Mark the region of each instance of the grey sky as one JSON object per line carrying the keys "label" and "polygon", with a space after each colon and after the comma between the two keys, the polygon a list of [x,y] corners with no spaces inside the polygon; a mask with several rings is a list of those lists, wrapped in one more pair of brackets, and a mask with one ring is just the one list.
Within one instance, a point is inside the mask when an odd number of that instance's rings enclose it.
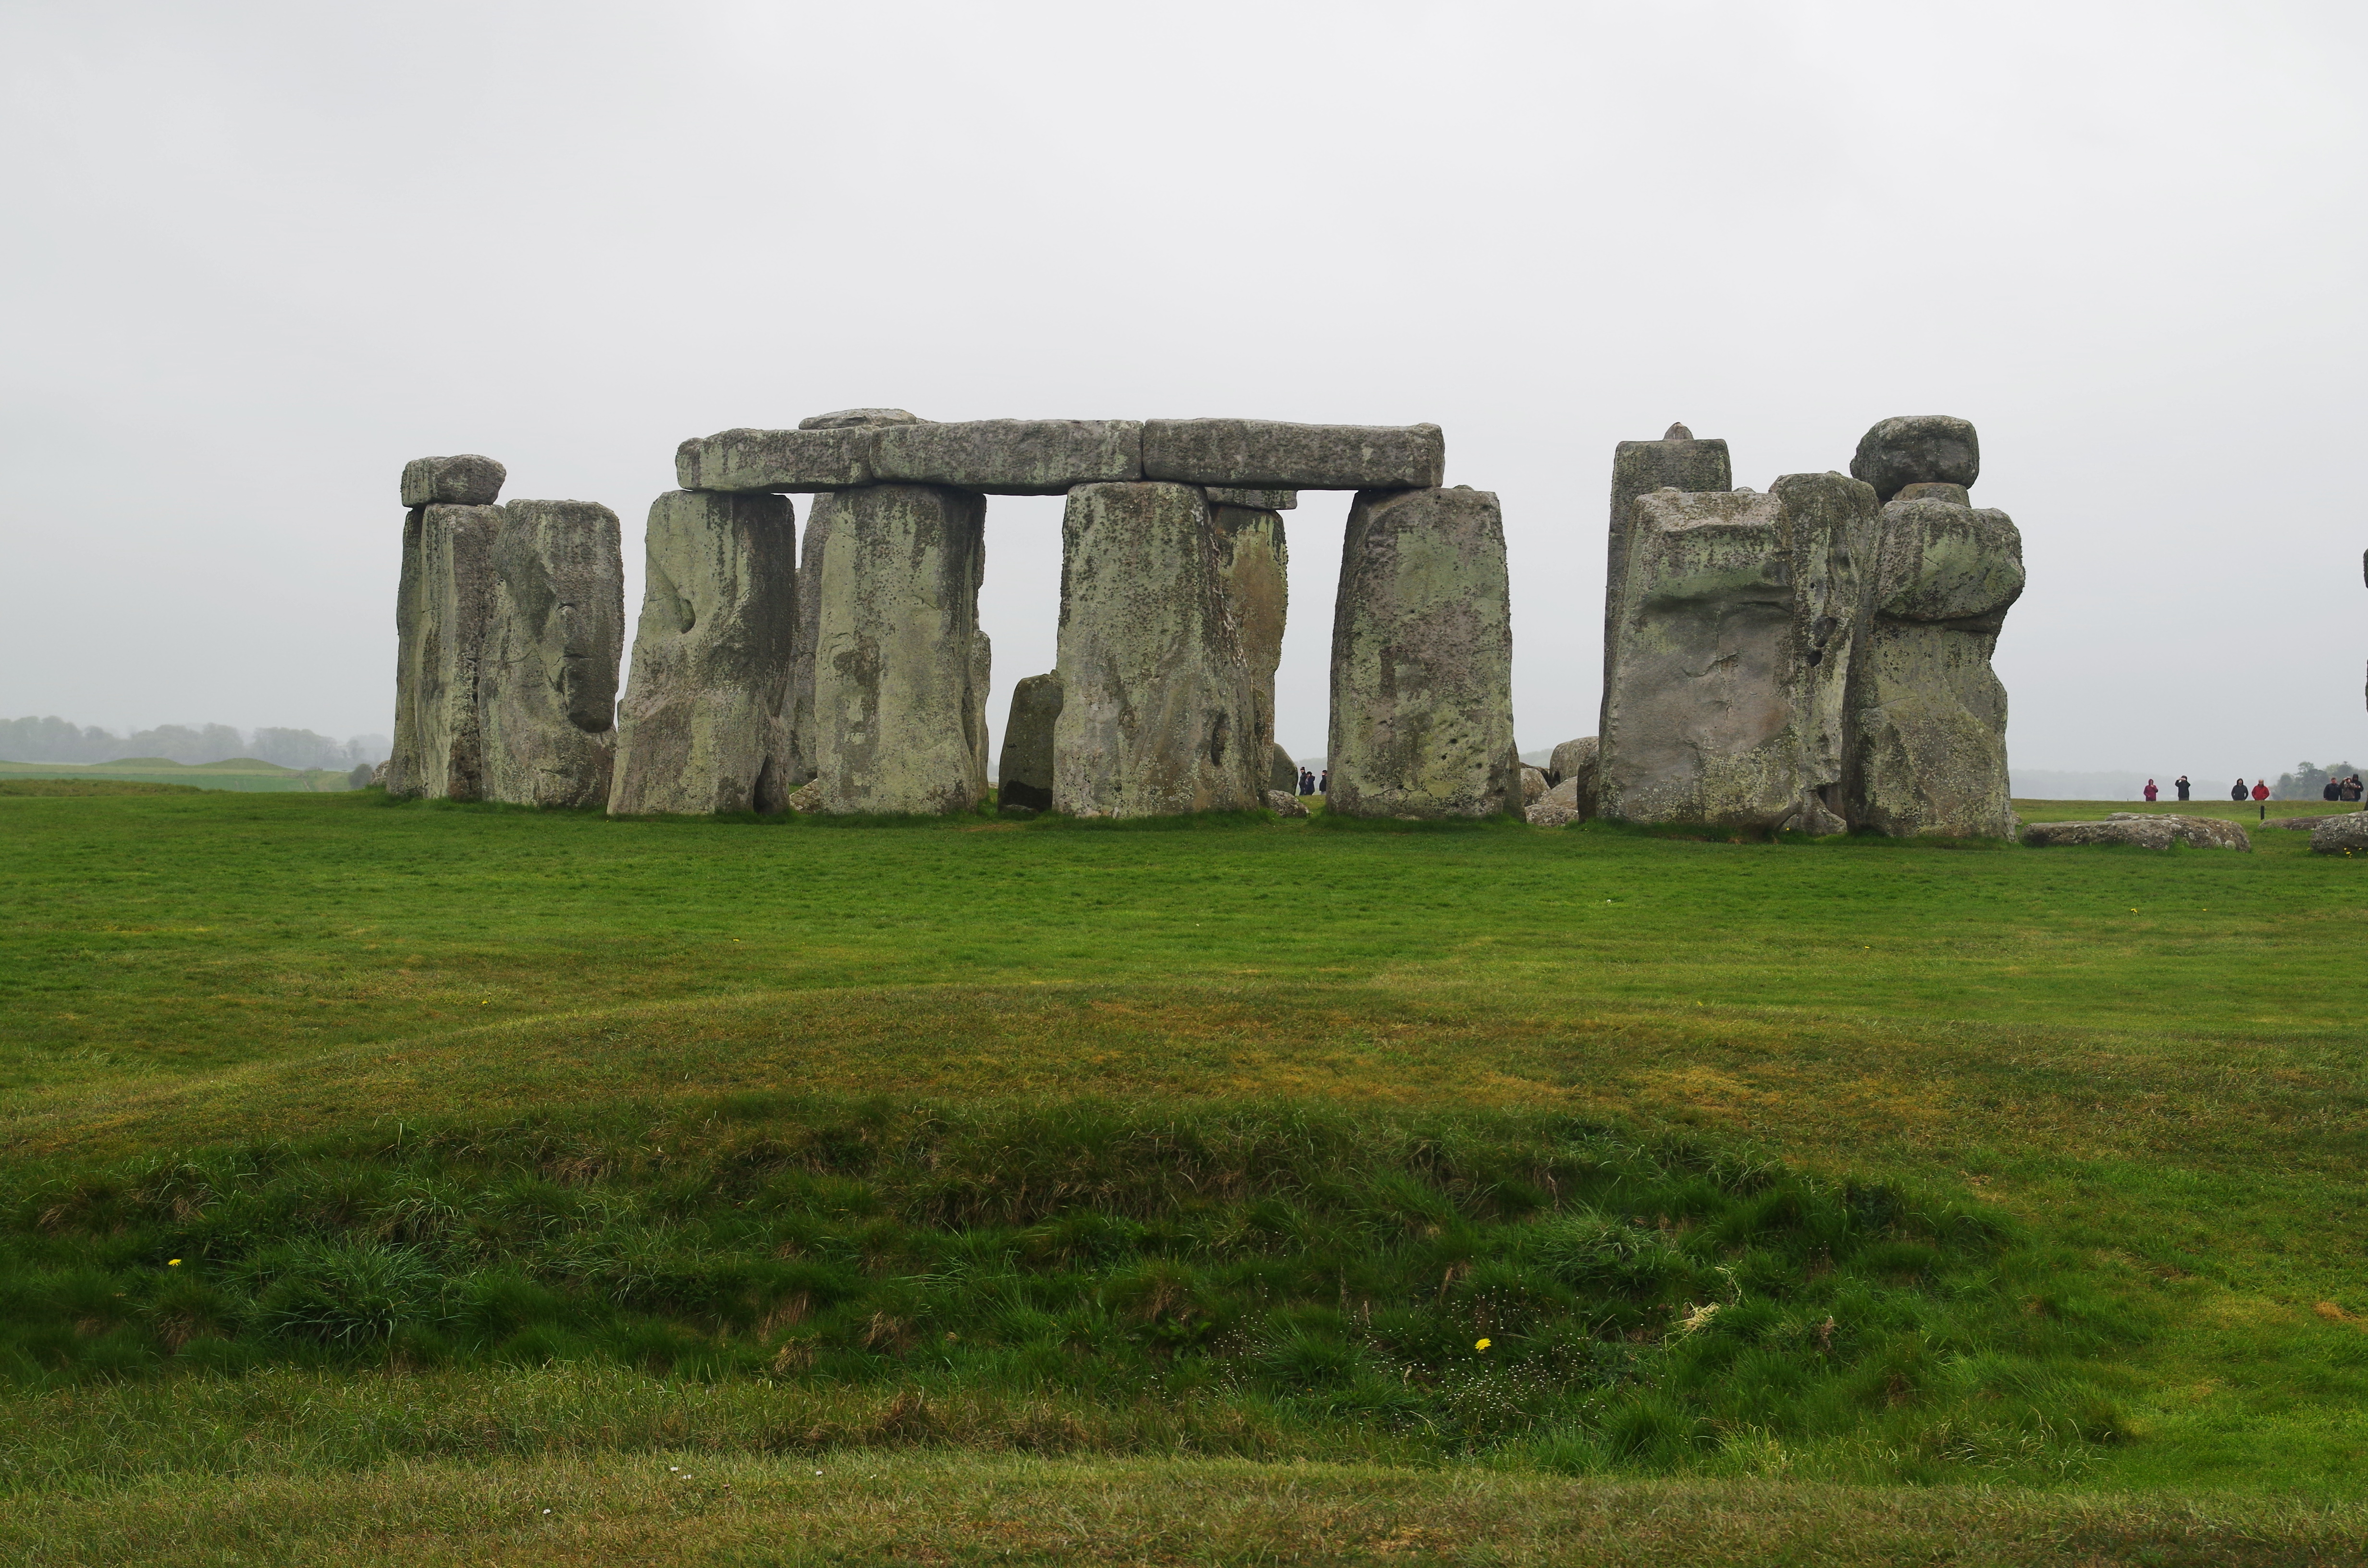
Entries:
{"label": "grey sky", "polygon": [[[1450,480],[1499,492],[1513,560],[1518,731],[1526,748],[1594,731],[1609,451],[1679,419],[1733,444],[1737,483],[1844,466],[1861,430],[1891,413],[1952,412],[1981,427],[1986,503],[2021,524],[2032,582],[2000,645],[2019,766],[2258,774],[2340,752],[2368,762],[2366,508],[2351,465],[2362,420],[2363,11],[2340,5],[0,5],[0,710],[117,726],[208,720],[355,733],[390,728],[400,463],[420,454],[483,450],[509,465],[508,495],[597,498],[625,518],[634,604],[641,521],[683,436],[879,403],[936,417],[1201,415],[1444,425]],[[991,501],[985,620],[996,641],[996,723],[1012,680],[1052,665],[1059,500]],[[1294,611],[1281,682],[1281,739],[1302,753],[1323,747],[1330,603],[1346,498],[1309,494],[1290,519]]]}

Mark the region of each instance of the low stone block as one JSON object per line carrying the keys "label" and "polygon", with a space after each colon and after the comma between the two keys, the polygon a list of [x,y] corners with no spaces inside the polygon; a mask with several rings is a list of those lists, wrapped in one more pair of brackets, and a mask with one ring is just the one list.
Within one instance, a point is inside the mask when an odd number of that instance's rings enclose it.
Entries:
{"label": "low stone block", "polygon": [[1286,818],[1307,818],[1311,814],[1297,796],[1294,790],[1271,789],[1266,794],[1267,805],[1277,816]]}
{"label": "low stone block", "polygon": [[1253,809],[1262,801],[1269,750],[1245,744],[1256,699],[1220,577],[1217,541],[1203,493],[1187,484],[1137,483],[1087,484],[1071,491],[1064,515],[1058,671],[1064,698],[1055,728],[1053,809],[1079,816],[1136,816]]}
{"label": "low stone block", "polygon": [[1145,478],[1237,489],[1344,489],[1431,488],[1442,483],[1445,439],[1439,426],[1382,426],[1313,425],[1244,419],[1149,420],[1143,427],[1143,473]]}
{"label": "low stone block", "polygon": [[1211,506],[1235,506],[1260,510],[1281,511],[1295,509],[1297,491],[1284,489],[1245,489],[1212,486],[1206,491]]}
{"label": "low stone block", "polygon": [[685,440],[678,447],[676,459],[677,482],[682,490],[729,493],[811,493],[858,487],[874,483],[873,452],[878,428],[868,425],[825,428],[789,430],[738,428]]}
{"label": "low stone block", "polygon": [[457,456],[422,458],[410,460],[404,468],[401,484],[403,504],[406,508],[435,505],[489,506],[496,501],[507,476],[504,465],[487,456],[465,454]]}
{"label": "low stone block", "polygon": [[1525,808],[1525,819],[1531,826],[1547,828],[1566,826],[1584,819],[1583,814],[1574,806],[1549,799],[1543,799]]}
{"label": "low stone block", "polygon": [[976,601],[984,568],[985,501],[975,493],[941,487],[884,484],[837,494],[820,581],[801,585],[820,599],[814,665],[814,769],[824,813],[947,814],[973,810],[986,795],[983,685],[986,674]]}
{"label": "low stone block", "polygon": [[1972,423],[1947,415],[1894,416],[1878,422],[1861,438],[1850,465],[1850,475],[1873,486],[1880,500],[1889,502],[1909,484],[1941,483],[1968,488],[1977,481],[1980,464],[1977,435]]}
{"label": "low stone block", "polygon": [[1059,673],[1055,672],[1022,678],[1013,688],[997,771],[997,808],[1047,811],[1053,804],[1055,729],[1064,701]]}
{"label": "low stone block", "polygon": [[2368,856],[2368,812],[2353,812],[2320,820],[2310,831],[2310,848],[2316,854]]}
{"label": "low stone block", "polygon": [[1348,815],[1425,819],[1487,816],[1518,810],[1521,803],[1511,711],[1509,592],[1499,504],[1491,493],[1460,488],[1360,492],[1349,514],[1334,618],[1331,667],[1327,809]]}
{"label": "low stone block", "polygon": [[635,637],[629,686],[620,713],[617,756],[609,807],[611,814],[780,812],[794,788],[785,713],[796,613],[795,529],[791,504],[781,496],[677,491],[654,502],[646,528],[645,593]]}
{"label": "low stone block", "polygon": [[905,410],[890,408],[852,408],[807,417],[801,420],[797,428],[803,430],[868,427],[924,423],[918,416]]}
{"label": "low stone block", "polygon": [[620,526],[613,511],[594,502],[521,500],[506,505],[493,551],[495,588],[487,641],[487,676],[482,680],[485,799],[518,804],[572,808],[604,805],[609,797],[614,754],[616,705],[624,630]]}
{"label": "low stone block", "polygon": [[2111,813],[2106,820],[2032,824],[2023,832],[2023,843],[2034,846],[2123,846],[2157,849],[2181,846],[2251,850],[2249,837],[2238,824],[2210,818],[2166,814]]}
{"label": "low stone block", "polygon": [[1141,422],[1116,421],[997,419],[964,422],[926,422],[882,426],[875,434],[873,470],[878,482],[953,485],[991,494],[1061,494],[1081,483],[1135,480],[1141,477]]}

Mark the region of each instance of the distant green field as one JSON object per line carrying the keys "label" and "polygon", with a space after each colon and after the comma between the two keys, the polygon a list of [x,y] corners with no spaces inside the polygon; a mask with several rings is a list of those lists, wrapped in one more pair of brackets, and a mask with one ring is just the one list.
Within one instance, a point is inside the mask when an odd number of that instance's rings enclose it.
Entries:
{"label": "distant green field", "polygon": [[[1244,1558],[1336,1533],[1343,1559],[1486,1543],[1498,1561],[1752,1561],[1764,1527],[1804,1561],[1884,1562],[1987,1541],[1968,1562],[2349,1562],[2368,1549],[2368,1284],[2358,1240],[2368,1127],[2360,867],[2267,829],[2251,854],[1854,841],[1737,843],[1591,826],[1407,831],[1249,819],[1184,824],[704,822],[386,802],[363,793],[0,800],[6,861],[0,986],[0,1537],[30,1561],[751,1561],[751,1540],[813,1531],[811,1559],[1005,1560],[1045,1551],[1066,1493],[1102,1499],[1072,1528],[1096,1560],[1181,1551],[1196,1517]],[[1534,1522],[1634,1506],[1663,1521],[1550,1538]],[[364,1513],[417,1520],[399,1554],[327,1524]],[[938,1450],[1010,1457],[957,1485],[932,1470]],[[655,1536],[642,1486],[686,1470]],[[2034,821],[2104,814],[2101,802],[2023,802]]]}
{"label": "distant green field", "polygon": [[347,771],[290,768],[248,757],[199,765],[184,765],[164,758],[133,758],[101,764],[70,765],[0,762],[0,780],[41,778],[183,785],[210,790],[341,792],[350,790]]}

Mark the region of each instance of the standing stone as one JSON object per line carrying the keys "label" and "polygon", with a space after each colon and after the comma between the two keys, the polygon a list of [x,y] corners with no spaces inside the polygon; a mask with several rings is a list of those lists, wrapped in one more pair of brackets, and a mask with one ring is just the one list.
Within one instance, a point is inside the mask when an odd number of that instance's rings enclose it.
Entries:
{"label": "standing stone", "polygon": [[508,502],[494,549],[493,626],[486,637],[487,676],[480,682],[485,744],[484,798],[513,803],[558,807],[602,806],[609,799],[614,754],[616,698],[623,643],[622,566],[619,519],[603,505],[572,501]]}
{"label": "standing stone", "polygon": [[620,710],[611,814],[780,812],[795,783],[789,776],[789,742],[784,721],[796,600],[795,531],[791,504],[780,496],[676,491],[654,502],[647,525],[645,594],[635,638],[629,687]]}
{"label": "standing stone", "polygon": [[1071,492],[1065,510],[1058,662],[1063,701],[1055,727],[1053,810],[1080,816],[1134,816],[1254,809],[1262,803],[1269,750],[1247,744],[1257,700],[1224,593],[1216,534],[1201,491],[1195,486],[1153,483],[1085,484]]}
{"label": "standing stone", "polygon": [[1979,476],[1979,445],[1975,428],[1968,421],[1947,415],[1895,416],[1880,421],[1862,437],[1850,465],[1851,475],[1873,486],[1880,500],[1887,503],[1908,485],[1937,483],[1970,488]]}
{"label": "standing stone", "polygon": [[1276,511],[1220,506],[1210,508],[1221,591],[1250,679],[1253,699],[1249,725],[1242,742],[1255,756],[1267,756],[1274,748],[1276,682],[1287,618],[1288,552],[1283,518]]}
{"label": "standing stone", "polygon": [[495,597],[493,551],[505,517],[501,507],[438,504],[415,508],[406,521],[404,569],[398,597],[399,652],[397,728],[389,771],[389,794],[427,799],[478,800],[484,792],[485,759],[479,689]]}
{"label": "standing stone", "polygon": [[804,528],[797,577],[808,590],[798,595],[787,713],[792,779],[802,782],[814,778],[817,754],[814,718],[814,656],[818,635],[821,598],[814,587],[821,582],[837,510],[835,494],[817,494],[810,506]]}
{"label": "standing stone", "polygon": [[1271,759],[1269,771],[1268,786],[1269,793],[1278,791],[1296,796],[1299,779],[1299,767],[1294,758],[1277,743],[1270,747]]}
{"label": "standing stone", "polygon": [[998,809],[1050,810],[1053,790],[1055,728],[1063,705],[1061,679],[1057,672],[1024,677],[1014,687],[997,771]]}
{"label": "standing stone", "polygon": [[2020,535],[2008,515],[1935,499],[1899,499],[1883,508],[1871,614],[1857,641],[1850,680],[1850,751],[1847,791],[1850,823],[1892,835],[2013,836],[2006,744],[2007,696],[1990,664],[2004,618],[2025,586]]}
{"label": "standing stone", "polygon": [[987,721],[987,700],[991,689],[992,658],[991,638],[984,630],[978,630],[972,638],[970,662],[970,694],[973,704],[970,730],[977,774],[983,784],[991,778],[992,756],[990,730]]}
{"label": "standing stone", "polygon": [[1673,424],[1659,441],[1622,441],[1616,446],[1610,504],[1604,622],[1603,698],[1599,716],[1599,734],[1602,733],[1621,648],[1617,630],[1634,524],[1633,507],[1636,497],[1663,488],[1690,493],[1723,493],[1733,489],[1730,454],[1725,439],[1696,439],[1683,423]]}
{"label": "standing stone", "polygon": [[1863,612],[1866,563],[1880,519],[1873,490],[1860,482],[1831,473],[1784,475],[1770,494],[1658,491],[1636,498],[1622,601],[1611,622],[1618,649],[1608,674],[1597,786],[1599,814],[1635,823],[1674,822],[1826,834],[1846,831],[1840,813],[1849,654]]}
{"label": "standing stone", "polygon": [[983,695],[985,652],[977,628],[977,597],[983,574],[985,501],[974,493],[929,485],[882,485],[838,494],[820,578],[803,586],[820,600],[814,665],[817,809],[827,813],[945,814],[974,809],[987,791]]}
{"label": "standing stone", "polygon": [[1520,810],[1520,790],[1512,722],[1508,583],[1499,504],[1494,494],[1460,488],[1360,492],[1349,509],[1335,611],[1331,670],[1327,810],[1353,816],[1418,818],[1481,817]]}

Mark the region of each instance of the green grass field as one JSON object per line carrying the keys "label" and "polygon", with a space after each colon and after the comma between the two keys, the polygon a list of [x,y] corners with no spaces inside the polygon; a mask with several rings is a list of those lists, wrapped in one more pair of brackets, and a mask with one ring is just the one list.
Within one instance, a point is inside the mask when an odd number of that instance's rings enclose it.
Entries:
{"label": "green grass field", "polygon": [[[2368,1553],[2368,1273],[2362,1273],[2362,869],[2267,830],[2251,854],[1686,839],[1610,828],[1384,831],[1338,823],[847,824],[650,820],[388,803],[363,793],[0,798],[10,917],[1,933],[0,1546],[28,1562],[277,1562],[1304,1560],[2340,1562]],[[2032,820],[2101,815],[2106,804],[2021,802]]]}
{"label": "green grass field", "polygon": [[38,792],[29,788],[45,781],[78,783],[91,788],[91,793],[120,792],[125,785],[166,785],[222,791],[314,792],[343,791],[351,789],[345,771],[291,768],[253,758],[238,758],[200,765],[184,765],[165,758],[151,757],[87,765],[0,762],[0,791],[14,793]]}

